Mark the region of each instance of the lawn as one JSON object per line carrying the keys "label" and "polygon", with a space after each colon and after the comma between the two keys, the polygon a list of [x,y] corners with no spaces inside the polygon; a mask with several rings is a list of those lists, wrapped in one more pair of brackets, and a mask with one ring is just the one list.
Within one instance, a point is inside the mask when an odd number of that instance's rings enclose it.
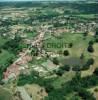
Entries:
{"label": "lawn", "polygon": [[95,14],[78,14],[80,15],[75,15],[79,17],[88,19],[95,18]]}
{"label": "lawn", "polygon": [[32,58],[34,59],[27,64],[32,65],[40,65],[45,62],[48,60],[46,58],[42,58],[38,59],[34,57]]}
{"label": "lawn", "polygon": [[27,38],[31,39],[35,37],[37,34],[36,32],[30,32],[28,33],[27,34]]}
{"label": "lawn", "polygon": [[90,91],[92,94],[93,92],[93,94],[96,99],[97,100],[98,100],[98,93],[97,89],[98,91],[98,86],[95,86],[87,90]]}
{"label": "lawn", "polygon": [[4,88],[0,86],[0,100],[13,100],[12,97],[12,95],[8,90],[4,89],[2,89]]}
{"label": "lawn", "polygon": [[61,88],[62,84],[64,84],[69,81],[75,76],[75,72],[73,71],[68,71],[70,72],[66,72],[62,75],[64,76],[59,77],[52,83],[55,88]]}
{"label": "lawn", "polygon": [[4,45],[4,44],[9,40],[0,36],[0,47]]}
{"label": "lawn", "polygon": [[96,69],[96,66],[98,68],[97,64],[98,66],[98,44],[96,42],[93,47],[94,47],[94,53],[90,54],[90,55],[95,61],[94,65],[92,66],[87,70],[81,72],[81,76],[84,77],[89,76],[87,75],[92,75],[94,70]]}
{"label": "lawn", "polygon": [[[72,57],[78,57],[82,54],[80,53],[85,53],[86,57],[89,58],[89,56],[90,56],[88,52],[86,52],[87,50],[88,44],[90,40],[94,40],[94,37],[90,36],[90,35],[85,38],[87,39],[84,39],[84,37],[82,33],[75,33],[77,34],[73,33],[62,33],[64,34],[60,34],[62,35],[61,39],[51,36],[51,38],[44,41],[44,46],[47,51],[54,51],[52,52],[65,51],[63,50],[68,49]],[[72,48],[68,48],[69,43],[73,43],[73,47]],[[58,47],[59,44],[61,47]],[[56,48],[55,46],[56,44]]]}
{"label": "lawn", "polygon": [[30,85],[26,84],[28,85],[23,86],[25,87],[25,89],[30,96],[32,96],[32,99],[35,100],[40,100],[40,98],[44,98],[44,96],[47,96],[47,93],[46,93],[44,88],[39,86],[39,85],[34,84]]}
{"label": "lawn", "polygon": [[[68,50],[70,54],[68,58],[72,58],[74,57],[79,58],[83,52],[85,59],[85,61],[90,58],[94,58],[95,60],[95,64],[89,68],[89,70],[82,71],[81,76],[84,77],[90,75],[92,75],[93,72],[96,67],[97,67],[98,63],[97,64],[98,60],[98,51],[97,53],[98,49],[98,45],[96,44],[94,44],[94,51],[95,49],[94,53],[89,53],[87,50],[88,45],[89,41],[94,40],[94,39],[95,38],[90,35],[87,36],[85,40],[84,37],[82,33],[75,33],[77,34],[73,33],[75,34],[69,33],[65,33],[61,34],[63,35],[61,39],[58,39],[52,36],[52,38],[48,40],[44,41],[46,42],[45,47],[46,50],[48,51],[52,51],[54,52],[62,50],[60,51],[62,51],[66,49]],[[71,48],[65,47],[67,48],[48,48],[46,47],[47,43],[63,43],[61,42],[68,43],[73,43],[73,47]],[[60,56],[59,60],[60,62],[65,61],[63,60],[67,58],[63,56]]]}
{"label": "lawn", "polygon": [[0,65],[4,65],[8,64],[9,61],[14,58],[14,54],[12,54],[5,50],[2,50],[1,54],[0,52]]}

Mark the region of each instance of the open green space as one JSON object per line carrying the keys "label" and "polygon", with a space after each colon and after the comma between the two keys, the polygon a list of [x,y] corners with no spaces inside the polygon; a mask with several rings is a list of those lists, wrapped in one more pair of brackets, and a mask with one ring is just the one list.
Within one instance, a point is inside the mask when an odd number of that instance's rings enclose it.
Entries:
{"label": "open green space", "polygon": [[0,86],[0,100],[13,100],[12,94],[7,90],[6,89],[2,89],[4,88]]}
{"label": "open green space", "polygon": [[3,66],[1,65],[6,65],[12,58],[13,60],[15,56],[13,55],[15,54],[12,54],[5,50],[2,50],[2,53],[0,53],[0,65]]}

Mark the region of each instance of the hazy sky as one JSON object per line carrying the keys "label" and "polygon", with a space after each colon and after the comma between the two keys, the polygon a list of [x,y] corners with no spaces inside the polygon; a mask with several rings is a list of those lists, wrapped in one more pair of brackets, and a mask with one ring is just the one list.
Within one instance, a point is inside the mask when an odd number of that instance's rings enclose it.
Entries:
{"label": "hazy sky", "polygon": [[1,1],[35,1],[33,0],[0,0]]}
{"label": "hazy sky", "polygon": [[[53,1],[51,0],[0,0],[1,1]],[[74,1],[72,0],[62,0],[65,1]],[[61,0],[55,0],[58,1],[63,1]]]}
{"label": "hazy sky", "polygon": [[1,1],[34,1],[32,0],[0,0]]}

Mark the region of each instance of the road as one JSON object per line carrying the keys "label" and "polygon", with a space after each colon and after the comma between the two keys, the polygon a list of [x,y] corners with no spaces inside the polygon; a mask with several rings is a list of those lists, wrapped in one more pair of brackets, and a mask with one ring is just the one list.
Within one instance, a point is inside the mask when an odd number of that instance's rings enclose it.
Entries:
{"label": "road", "polygon": [[32,100],[32,99],[28,94],[24,87],[17,87],[17,91],[19,91],[21,96],[23,100]]}

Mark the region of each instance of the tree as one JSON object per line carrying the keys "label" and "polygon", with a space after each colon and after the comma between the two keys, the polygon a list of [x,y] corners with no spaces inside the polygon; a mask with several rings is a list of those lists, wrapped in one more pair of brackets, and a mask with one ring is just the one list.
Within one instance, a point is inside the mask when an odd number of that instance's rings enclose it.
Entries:
{"label": "tree", "polygon": [[74,43],[69,43],[69,48],[72,48],[73,44]]}
{"label": "tree", "polygon": [[81,69],[82,70],[88,70],[90,66],[91,65],[84,64]]}
{"label": "tree", "polygon": [[70,66],[69,65],[65,65],[59,68],[63,69],[61,70],[69,71],[70,70]]}
{"label": "tree", "polygon": [[81,98],[82,97],[83,100],[96,100],[93,96],[93,94],[92,94],[84,89],[85,88],[81,88],[78,90],[78,94]]}
{"label": "tree", "polygon": [[93,73],[98,76],[98,69],[97,67]]}
{"label": "tree", "polygon": [[92,45],[89,45],[87,49],[89,51],[87,52],[93,53],[94,51],[94,49]]}
{"label": "tree", "polygon": [[45,87],[46,92],[48,93],[52,91],[53,91],[54,87],[50,84],[46,84]]}
{"label": "tree", "polygon": [[62,76],[64,74],[64,70],[60,68],[61,69],[57,69],[59,70],[55,73],[59,76]]}
{"label": "tree", "polygon": [[98,36],[98,27],[96,30],[95,36]]}
{"label": "tree", "polygon": [[53,63],[57,65],[59,65],[59,61],[56,57],[54,58],[53,59]]}
{"label": "tree", "polygon": [[33,47],[31,53],[31,55],[36,56],[38,56],[38,49],[35,47]]}
{"label": "tree", "polygon": [[89,45],[93,45],[94,43],[94,41],[89,41]]}
{"label": "tree", "polygon": [[98,37],[96,37],[95,40],[96,43],[98,43]]}
{"label": "tree", "polygon": [[0,49],[0,53],[2,53],[1,47]]}
{"label": "tree", "polygon": [[68,56],[69,55],[69,51],[68,50],[64,50],[64,54],[63,52],[64,56]]}
{"label": "tree", "polygon": [[94,64],[94,60],[95,59],[92,58],[88,59],[88,60],[86,64],[89,66]]}
{"label": "tree", "polygon": [[75,71],[81,71],[81,66],[77,65],[75,66],[73,66],[72,70]]}
{"label": "tree", "polygon": [[84,32],[83,35],[84,36],[86,37],[88,34],[88,32]]}

